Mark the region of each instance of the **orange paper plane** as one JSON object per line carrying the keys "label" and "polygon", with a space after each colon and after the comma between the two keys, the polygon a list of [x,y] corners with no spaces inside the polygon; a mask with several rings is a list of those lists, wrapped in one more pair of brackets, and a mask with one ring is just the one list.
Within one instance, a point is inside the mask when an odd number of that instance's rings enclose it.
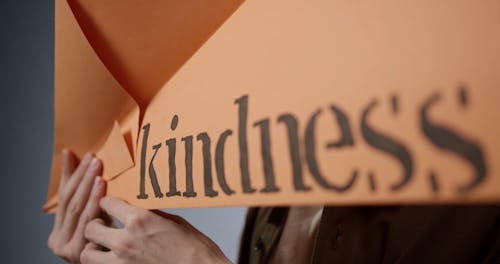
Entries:
{"label": "orange paper plane", "polygon": [[45,211],[53,211],[57,204],[61,149],[70,148],[80,155],[91,150],[103,161],[109,194],[145,208],[338,204],[484,203],[500,201],[500,133],[498,100],[500,96],[500,0],[456,0],[406,2],[396,1],[315,1],[169,0],[140,2],[129,0],[56,0],[55,83],[55,141],[50,184]]}

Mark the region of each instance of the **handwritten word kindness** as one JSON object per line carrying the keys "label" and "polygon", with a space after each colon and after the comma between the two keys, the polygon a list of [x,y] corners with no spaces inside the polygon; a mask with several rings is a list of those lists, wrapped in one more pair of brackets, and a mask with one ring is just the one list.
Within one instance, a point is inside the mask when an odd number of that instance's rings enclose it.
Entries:
{"label": "handwritten word kindness", "polygon": [[[156,198],[177,196],[188,197],[195,197],[199,194],[194,190],[193,167],[193,155],[203,155],[203,176],[204,196],[213,197],[220,195],[218,189],[228,196],[239,192],[250,194],[258,191],[252,185],[252,176],[249,171],[248,129],[257,129],[260,139],[260,153],[265,183],[264,188],[259,192],[272,193],[280,192],[280,187],[276,185],[271,142],[270,126],[274,124],[286,127],[284,135],[288,141],[289,160],[292,169],[293,187],[296,191],[310,192],[313,188],[305,184],[303,170],[305,165],[316,183],[324,189],[340,193],[347,191],[355,185],[359,177],[358,169],[352,169],[349,179],[344,184],[334,184],[328,180],[322,171],[317,156],[318,145],[315,135],[319,118],[327,118],[335,123],[341,133],[339,140],[320,145],[330,150],[351,148],[357,144],[365,144],[384,155],[391,156],[402,168],[399,179],[390,185],[390,190],[394,192],[402,190],[411,182],[415,172],[414,161],[410,147],[371,126],[369,122],[372,113],[378,106],[378,100],[369,101],[361,111],[360,126],[363,142],[354,142],[352,127],[349,114],[336,104],[331,104],[327,109],[319,109],[311,113],[306,123],[305,131],[299,131],[299,120],[293,113],[279,114],[274,120],[266,118],[253,123],[253,127],[249,128],[248,122],[249,95],[244,95],[234,101],[238,119],[235,130],[228,129],[216,136],[203,132],[182,137],[179,142],[177,138],[170,138],[163,142],[149,146],[148,142],[149,134],[152,127],[149,123],[144,125],[141,151],[139,191],[137,199],[148,199],[150,195],[146,194],[146,181],[148,177]],[[460,194],[467,193],[484,181],[487,174],[487,168],[481,145],[448,127],[430,120],[429,112],[441,99],[440,93],[435,93],[423,101],[417,111],[419,125],[423,138],[439,149],[457,156],[469,164],[473,171],[470,180],[464,184],[456,186],[456,192]],[[224,158],[227,138],[233,136],[237,137],[241,186],[230,186],[226,180]],[[178,144],[182,144],[185,150],[185,189],[182,193],[177,187],[176,158]],[[160,151],[168,152],[168,186],[160,186],[155,166],[166,163],[155,162],[155,158]],[[467,88],[459,86],[457,103],[465,109],[468,105]],[[439,185],[435,173],[431,171],[428,176],[432,191],[439,192]],[[399,110],[398,98],[394,95],[391,100],[392,112],[396,114]],[[175,131],[180,119],[176,114],[171,121],[171,130]],[[373,174],[369,175],[371,190],[375,188],[375,178]],[[194,143],[195,139],[202,144],[200,152],[195,151]],[[146,160],[146,151],[151,147],[153,151],[150,160]],[[212,167],[215,166],[215,180]],[[212,154],[212,144],[216,145]]]}

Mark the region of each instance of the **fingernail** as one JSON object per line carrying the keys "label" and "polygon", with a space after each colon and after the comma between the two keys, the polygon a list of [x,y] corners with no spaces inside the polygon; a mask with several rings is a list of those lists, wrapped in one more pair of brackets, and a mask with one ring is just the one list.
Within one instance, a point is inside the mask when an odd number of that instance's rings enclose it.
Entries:
{"label": "fingernail", "polygon": [[99,163],[99,160],[97,158],[93,158],[91,162],[91,165],[90,165],[92,169],[98,168],[97,167]]}
{"label": "fingernail", "polygon": [[67,162],[68,158],[68,153],[66,149],[63,149],[61,153],[62,155],[62,162],[65,163]]}
{"label": "fingernail", "polygon": [[83,158],[82,161],[83,162],[89,162],[92,156],[90,153],[86,153]]}

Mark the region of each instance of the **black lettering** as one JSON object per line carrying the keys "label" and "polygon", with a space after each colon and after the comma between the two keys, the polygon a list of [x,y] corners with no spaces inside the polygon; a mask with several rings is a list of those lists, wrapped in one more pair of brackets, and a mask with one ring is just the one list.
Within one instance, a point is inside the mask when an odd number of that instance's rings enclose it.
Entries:
{"label": "black lettering", "polygon": [[467,91],[465,86],[461,85],[462,86],[459,86],[458,94],[459,102],[460,105],[465,108],[468,104],[469,99],[468,101]]}
{"label": "black lettering", "polygon": [[[475,174],[472,180],[467,184],[458,187],[458,193],[464,193],[470,191],[484,181],[486,176],[487,170],[483,153],[479,144],[470,139],[467,139],[451,129],[431,121],[428,116],[428,113],[431,107],[437,103],[441,98],[439,94],[433,94],[423,105],[420,110],[421,122],[421,128],[427,138],[431,141],[433,145],[440,149],[451,152],[456,154],[468,162],[475,169]],[[467,105],[465,90],[462,89],[459,96],[463,106]]]}
{"label": "black lettering", "polygon": [[171,121],[171,129],[173,132],[176,128],[178,124],[178,120],[179,121],[178,115],[174,115]]}
{"label": "black lettering", "polygon": [[242,188],[244,193],[251,193],[255,192],[255,189],[251,187],[248,164],[248,157],[247,134],[247,127],[248,105],[248,97],[249,96],[245,95],[235,100],[235,104],[238,104],[238,139],[240,154],[240,168],[242,180]]}
{"label": "black lettering", "polygon": [[225,177],[224,154],[225,144],[227,137],[231,135],[233,131],[228,129],[221,134],[217,142],[215,154],[215,161],[217,177],[219,184],[224,192],[228,195],[235,193],[233,190],[231,190],[226,181]]}
{"label": "black lettering", "polygon": [[334,105],[331,105],[330,108],[331,111],[334,115],[341,132],[341,138],[337,141],[327,143],[326,147],[329,148],[338,148],[349,147],[354,145],[354,141],[351,130],[349,120],[346,114],[338,107]]}
{"label": "black lettering", "polygon": [[367,120],[369,115],[378,103],[375,99],[365,108],[362,114],[361,126],[362,132],[363,137],[368,144],[372,147],[385,153],[388,154],[398,160],[404,170],[402,178],[398,183],[391,185],[391,190],[395,191],[399,190],[407,184],[411,180],[413,173],[413,164],[412,159],[409,152],[406,147],[402,144],[391,138],[375,130],[368,124]]}
{"label": "black lettering", "polygon": [[394,114],[395,114],[399,113],[399,103],[398,96],[395,94],[393,94],[390,99],[391,103],[391,109]]}
{"label": "black lettering", "polygon": [[438,193],[439,191],[439,185],[436,173],[433,171],[432,170],[429,174],[429,181],[431,185],[431,189],[433,193]]}
{"label": "black lettering", "polygon": [[[179,196],[181,195],[180,191],[177,190],[176,181],[176,164],[175,160],[176,152],[176,140],[175,138],[171,138],[166,141],[166,144],[168,148],[169,156],[168,160],[169,166],[169,192],[165,194],[168,197],[175,196]],[[176,128],[178,124],[178,116],[174,115],[171,121],[171,129],[173,132]]]}
{"label": "black lettering", "polygon": [[374,173],[370,171],[368,174],[369,185],[370,189],[371,192],[375,192],[377,189],[376,181]]}
{"label": "black lettering", "polygon": [[310,191],[311,187],[304,185],[303,178],[303,174],[302,163],[300,157],[299,141],[298,132],[298,122],[296,117],[290,113],[286,113],[288,114],[283,114],[278,117],[278,122],[283,123],[286,125],[288,136],[290,156],[290,160],[292,165],[293,175],[293,181],[295,190],[300,191]]}
{"label": "black lettering", "polygon": [[177,190],[176,181],[176,165],[175,161],[176,151],[176,140],[175,138],[171,138],[166,141],[166,144],[168,148],[169,158],[168,157],[169,169],[169,192],[165,194],[168,197],[175,196],[179,196],[181,195],[180,191]]}
{"label": "black lettering", "polygon": [[258,121],[254,123],[254,127],[260,127],[261,137],[261,152],[263,165],[263,169],[265,180],[265,187],[260,192],[278,192],[279,190],[275,183],[275,177],[271,152],[270,128],[269,123],[269,119],[263,119],[265,120]]}
{"label": "black lettering", "polygon": [[149,168],[149,173],[151,181],[155,195],[155,197],[160,198],[164,197],[163,196],[162,192],[158,183],[157,178],[156,172],[154,168],[153,162],[159,149],[161,148],[161,143],[159,144],[157,144],[152,147],[154,151],[153,155],[150,161]]}
{"label": "black lettering", "polygon": [[198,193],[194,192],[193,179],[192,173],[193,141],[193,136],[188,136],[181,139],[185,144],[185,166],[186,172],[185,170],[186,176],[186,191],[182,193],[184,197],[196,197]]}
{"label": "black lettering", "polygon": [[148,124],[144,125],[142,129],[144,131],[143,135],[141,151],[140,172],[140,180],[139,195],[137,195],[137,199],[146,199],[149,197],[148,196],[145,192],[145,171],[146,153],[148,141],[150,126],[149,122]]}
{"label": "black lettering", "polygon": [[318,166],[316,158],[315,130],[315,126],[317,118],[321,113],[321,110],[317,110],[311,117],[309,120],[306,128],[305,137],[306,159],[308,166],[310,172],[316,181],[323,187],[327,189],[334,190],[339,192],[343,192],[349,190],[353,185],[358,175],[358,171],[353,169],[352,175],[350,179],[346,184],[342,186],[338,186],[327,182],[321,173]]}
{"label": "black lettering", "polygon": [[212,171],[211,146],[211,141],[209,135],[205,132],[201,133],[197,135],[197,140],[202,141],[203,162],[204,172],[204,178],[205,196],[212,197],[218,196],[218,192],[213,189],[212,175]]}

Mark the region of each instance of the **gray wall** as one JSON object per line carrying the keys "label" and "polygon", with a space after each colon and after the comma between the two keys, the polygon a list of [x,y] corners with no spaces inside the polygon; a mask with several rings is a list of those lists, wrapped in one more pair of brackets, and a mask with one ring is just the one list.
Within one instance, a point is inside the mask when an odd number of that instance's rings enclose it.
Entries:
{"label": "gray wall", "polygon": [[[53,30],[54,16],[53,0],[3,0],[0,10],[0,101],[0,147],[0,176],[2,180],[0,187],[0,200],[2,208],[0,220],[0,263],[60,263],[47,249],[46,240],[51,228],[53,218],[42,213],[41,208],[45,200],[49,174],[52,149],[53,105]],[[230,259],[234,260],[237,253],[237,246],[245,212],[245,208],[220,208],[216,209],[194,209],[174,210],[173,212],[182,215],[219,244]]]}

